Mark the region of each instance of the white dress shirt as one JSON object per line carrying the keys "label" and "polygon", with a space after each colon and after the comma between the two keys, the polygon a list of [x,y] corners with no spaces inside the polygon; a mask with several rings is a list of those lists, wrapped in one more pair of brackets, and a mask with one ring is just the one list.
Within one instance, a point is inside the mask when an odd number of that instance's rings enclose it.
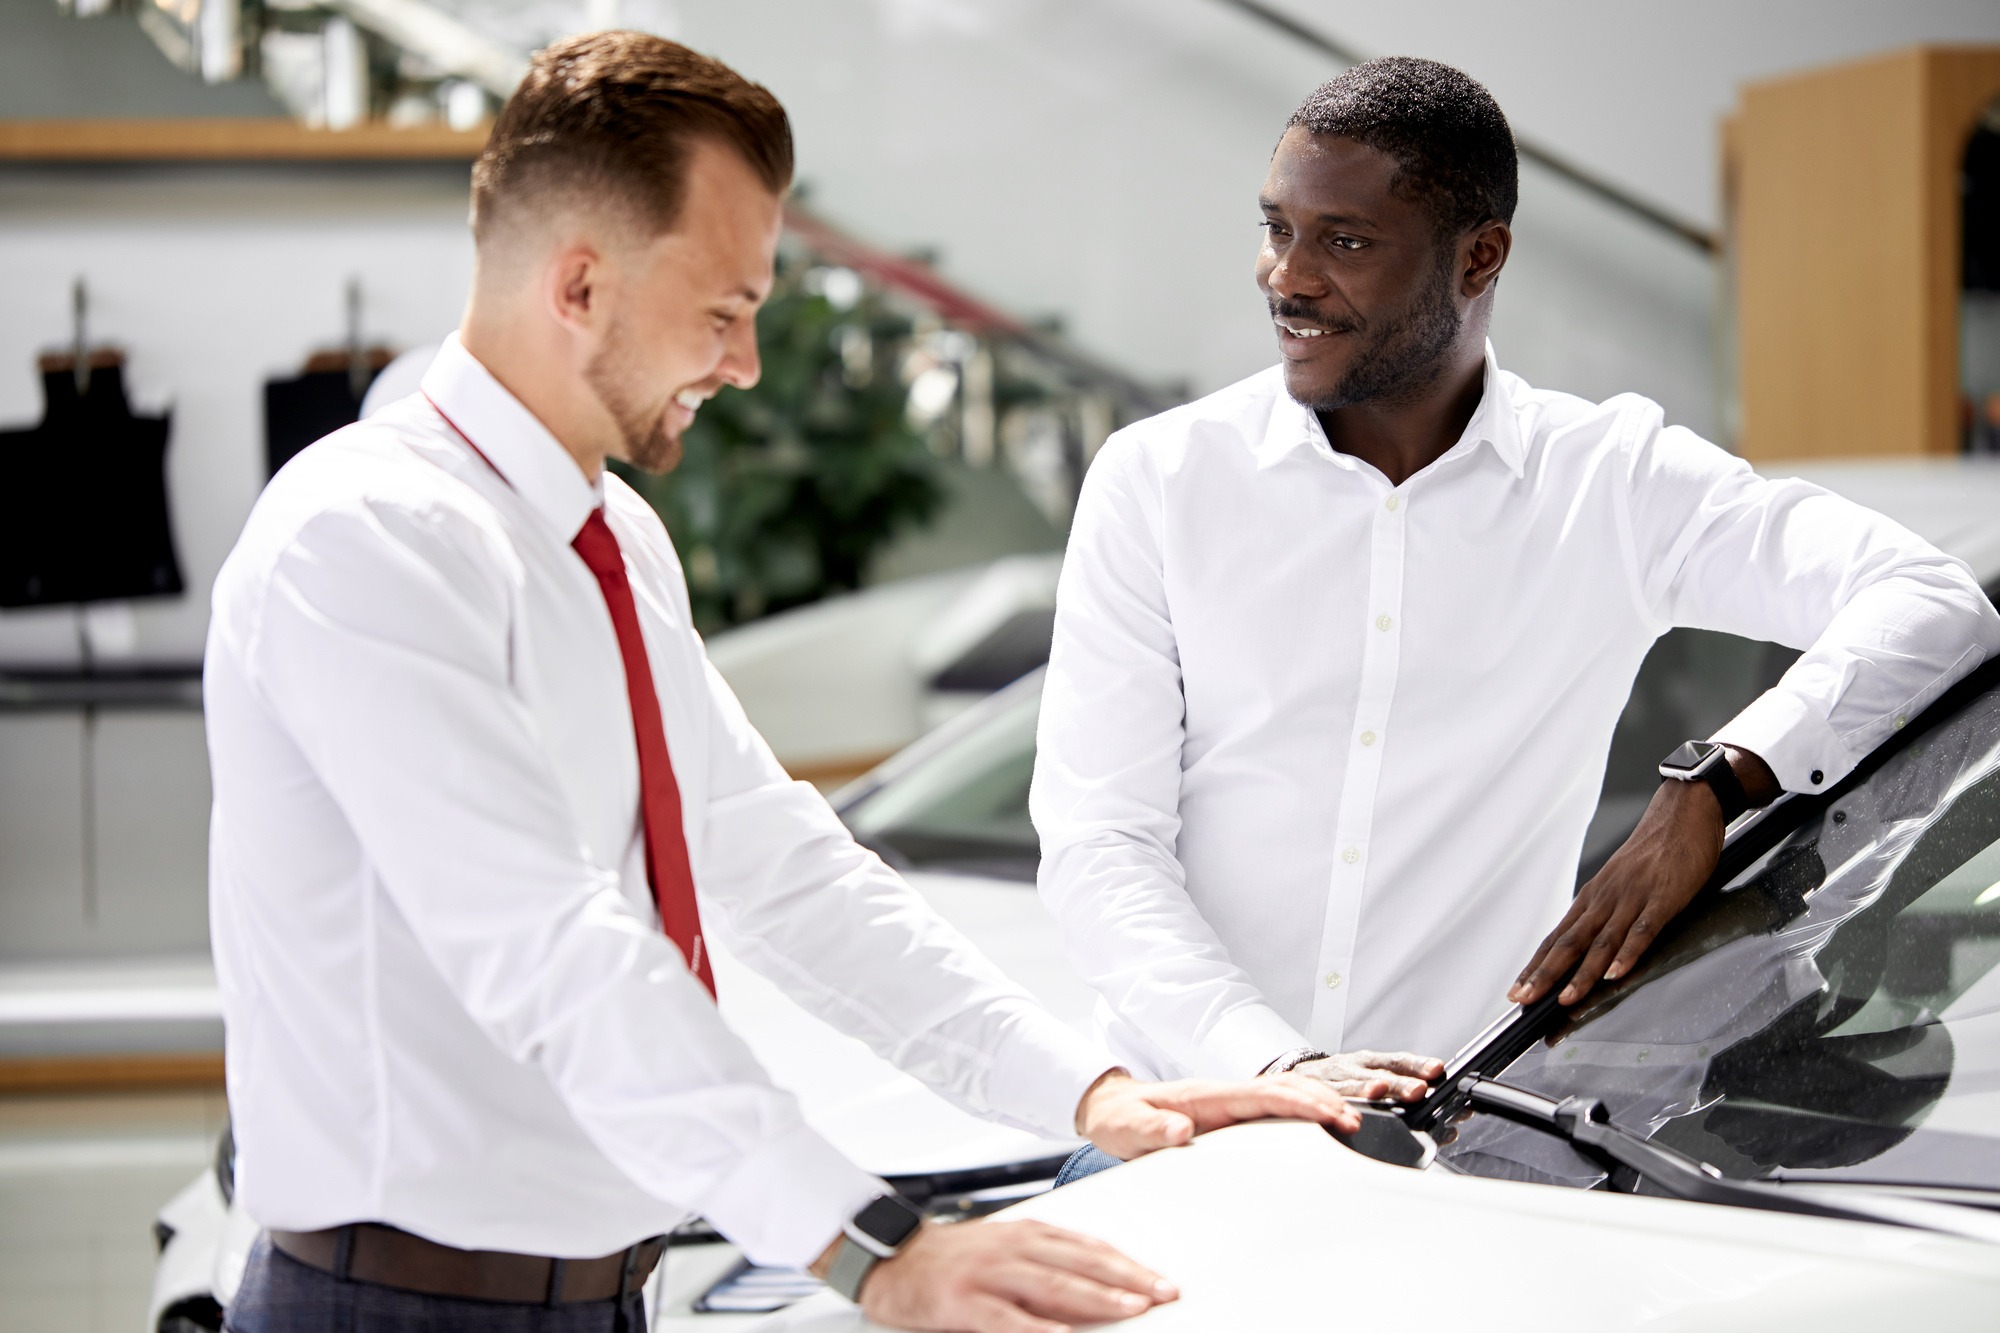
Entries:
{"label": "white dress shirt", "polygon": [[653,510],[614,477],[591,484],[556,440],[453,339],[424,378],[424,391],[493,461],[480,462],[421,395],[307,449],[269,484],[217,581],[204,684],[214,784],[211,896],[242,1204],[265,1227],[305,1230],[370,1219],[456,1246],[581,1258],[615,1251],[700,1213],[762,1263],[805,1264],[881,1186],[806,1126],[792,1096],[774,1087],[659,928],[644,870],[636,750],[619,649],[601,589],[569,542],[600,503],[625,555],[683,802],[684,828],[706,929],[794,998],[971,1111],[1065,1137],[1082,1091],[1108,1062],[1016,988],[846,831],[812,787],[788,780],[703,655],[673,547]]}
{"label": "white dress shirt", "polygon": [[1043,842],[1041,894],[1062,925],[1070,960],[1097,989],[1112,1053],[1151,1075],[1249,1076],[1290,1047],[1407,1049],[1447,1057],[1505,1007],[1504,991],[1567,906],[1614,729],[1646,650],[1671,626],[1697,626],[1810,649],[1781,681],[1716,735],[1763,757],[1788,791],[1825,790],[1912,712],[2000,647],[2000,621],[1966,569],[1894,523],[1802,481],[1769,481],[1633,395],[1598,404],[1534,388],[1498,369],[1488,348],[1482,400],[1458,443],[1402,485],[1330,446],[1316,417],[1287,394],[1278,368],[1113,435],[1088,473],[1062,575],[1030,807]]}

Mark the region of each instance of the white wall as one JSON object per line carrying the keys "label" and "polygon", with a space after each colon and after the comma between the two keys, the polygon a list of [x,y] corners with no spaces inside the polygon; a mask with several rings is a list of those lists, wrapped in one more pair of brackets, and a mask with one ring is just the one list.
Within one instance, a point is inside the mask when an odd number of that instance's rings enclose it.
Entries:
{"label": "white wall", "polygon": [[1456,64],[1488,84],[1518,130],[1659,203],[1712,226],[1719,218],[1716,127],[1746,82],[1920,43],[2000,42],[2000,5],[1990,0],[1677,0],[1653,4],[1608,4],[1598,0],[1514,0],[1506,5],[1459,0],[1384,5],[1348,0],[1277,0],[1278,6],[1340,34],[1365,54],[1417,54]]}
{"label": "white wall", "polygon": [[[124,347],[135,406],[174,409],[167,472],[178,549],[189,594],[133,603],[137,661],[184,664],[200,660],[210,586],[264,480],[262,381],[295,373],[308,353],[344,337],[344,285],[351,274],[363,281],[365,335],[400,347],[454,326],[470,279],[470,245],[464,226],[463,169],[175,169],[0,170],[0,423],[30,423],[43,414],[35,353],[68,343],[70,281],[81,275],[90,289],[92,338]],[[198,953],[206,949],[207,764],[199,714],[167,711],[105,712],[91,728],[78,712],[0,713],[0,965],[35,959]],[[0,663],[70,665],[78,660],[76,614],[66,608],[0,612]],[[76,521],[89,524],[89,455],[76,461]]]}
{"label": "white wall", "polygon": [[[1249,276],[1256,239],[1255,191],[1284,118],[1335,67],[1210,0],[677,0],[676,35],[768,83],[792,110],[816,207],[884,245],[940,247],[946,273],[1013,310],[1061,314],[1079,341],[1132,370],[1210,390],[1271,362],[1271,336]],[[1468,0],[1383,5],[1347,0],[1278,0],[1284,6],[1367,53],[1419,54],[1454,62],[1489,83],[1518,128],[1667,207],[1713,222],[1716,122],[1742,80],[1919,40],[2000,40],[2000,7],[1989,0],[1759,0],[1755,5],[1704,0],[1645,6],[1550,0],[1475,5]],[[1674,418],[1710,433],[1718,429],[1711,347],[1712,279],[1706,263],[1528,169],[1513,271],[1503,281],[1495,339],[1504,362],[1535,381],[1596,397],[1635,389],[1660,399]]]}
{"label": "white wall", "polygon": [[[0,422],[28,424],[43,414],[35,353],[69,343],[71,281],[81,276],[89,287],[91,339],[120,345],[128,352],[127,381],[136,405],[149,410],[171,405],[174,420],[167,455],[170,502],[188,595],[133,603],[139,661],[192,662],[201,654],[208,589],[265,479],[261,386],[267,378],[296,374],[307,355],[345,337],[344,286],[351,275],[363,283],[365,336],[399,346],[436,337],[456,324],[471,274],[462,168],[160,168],[0,172]],[[66,608],[0,612],[0,662],[71,664],[78,654],[75,616]],[[80,487],[79,521],[88,523],[87,488]],[[91,459],[78,457],[78,478],[87,477]]]}

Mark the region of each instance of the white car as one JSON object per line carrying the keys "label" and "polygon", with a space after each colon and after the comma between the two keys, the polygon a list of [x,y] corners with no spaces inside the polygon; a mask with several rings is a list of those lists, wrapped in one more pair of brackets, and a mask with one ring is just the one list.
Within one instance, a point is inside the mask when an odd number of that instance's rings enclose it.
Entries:
{"label": "white car", "polygon": [[971,704],[1046,662],[1050,646],[1060,554],[1019,554],[972,566],[893,581],[780,613],[715,635],[707,644],[708,654],[780,761],[797,777],[856,777]]}
{"label": "white car", "polygon": [[[1069,1144],[995,1128],[966,1116],[812,1018],[726,955],[716,961],[724,1012],[817,1125],[858,1160],[949,1214],[979,1213],[1028,1194],[1019,1211],[1100,1234],[1179,1281],[1185,1298],[1138,1321],[1164,1328],[1264,1328],[1451,1315],[1501,1329],[1573,1320],[1610,1328],[1988,1328],[2000,1318],[2000,909],[2000,679],[1989,668],[1946,698],[1830,794],[1786,801],[1736,831],[1716,884],[1640,969],[1568,1018],[1545,1002],[1471,1038],[1439,1092],[1413,1115],[1374,1114],[1353,1148],[1307,1126],[1242,1126],[1052,1193],[1041,1193]],[[966,710],[833,798],[844,819],[998,962],[1068,1020],[1085,1027],[1094,997],[1064,964],[1054,929],[1032,894],[1037,843],[1025,809],[1040,691],[1036,673]],[[1653,761],[1687,736],[1705,734],[1776,676],[1785,658],[1767,645],[1676,631],[1650,659],[1621,728],[1585,871],[1631,826],[1621,781],[1650,792]],[[254,1226],[227,1202],[227,1152],[163,1210],[153,1318],[158,1329],[210,1328],[239,1278]],[[654,1283],[655,1328],[729,1330],[812,1290],[794,1275],[745,1269],[735,1251],[691,1227]],[[1988,583],[2000,575],[2000,505],[1982,483],[1918,486],[1919,503],[1877,505],[1969,561]],[[769,1330],[859,1328],[854,1311],[821,1294],[770,1317]]]}
{"label": "white car", "polygon": [[[1737,826],[1712,883],[1631,975],[1566,1012],[1549,1000],[1508,1013],[1453,1058],[1438,1089],[1416,1109],[1375,1109],[1351,1145],[1305,1126],[1242,1126],[1028,1201],[1012,1211],[1096,1233],[1177,1280],[1185,1297],[1134,1322],[1163,1329],[1278,1328],[1416,1320],[1451,1311],[1483,1328],[1954,1329],[2000,1327],[2000,663],[1989,664],[1946,695],[1826,795],[1789,798]],[[961,800],[914,837],[891,821],[873,837],[969,855],[1001,827],[977,801]],[[854,1310],[823,1294],[772,1319],[763,1329],[823,1333],[862,1327]],[[988,728],[1026,710],[1027,689],[995,701]],[[866,802],[848,816],[866,827]]]}

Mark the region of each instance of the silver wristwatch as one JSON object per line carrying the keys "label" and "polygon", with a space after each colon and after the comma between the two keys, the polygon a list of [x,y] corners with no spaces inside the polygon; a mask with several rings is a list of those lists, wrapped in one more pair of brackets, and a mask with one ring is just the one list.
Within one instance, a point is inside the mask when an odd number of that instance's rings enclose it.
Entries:
{"label": "silver wristwatch", "polygon": [[1285,1052],[1272,1061],[1259,1072],[1260,1075],[1292,1072],[1300,1065],[1313,1060],[1328,1058],[1328,1053],[1309,1046],[1294,1048]]}
{"label": "silver wristwatch", "polygon": [[916,1205],[894,1193],[877,1196],[843,1225],[843,1233],[826,1276],[826,1285],[847,1299],[858,1304],[863,1283],[876,1264],[894,1255],[920,1228],[924,1215]]}

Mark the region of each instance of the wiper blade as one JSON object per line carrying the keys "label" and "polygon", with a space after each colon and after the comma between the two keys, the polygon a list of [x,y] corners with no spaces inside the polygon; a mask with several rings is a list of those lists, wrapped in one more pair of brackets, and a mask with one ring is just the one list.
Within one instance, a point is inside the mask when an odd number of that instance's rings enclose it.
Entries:
{"label": "wiper blade", "polygon": [[1713,1166],[1613,1124],[1600,1100],[1574,1097],[1558,1101],[1471,1073],[1459,1080],[1456,1090],[1464,1105],[1561,1138],[1609,1170],[1623,1169],[1667,1196],[1692,1201],[1919,1229],[1992,1242],[1992,1229],[1978,1226],[1958,1227],[1930,1211],[1860,1199],[1830,1199],[1820,1190],[1809,1196],[1780,1186],[1728,1179]]}
{"label": "wiper blade", "polygon": [[1498,1018],[1447,1062],[1445,1073],[1420,1102],[1404,1111],[1405,1121],[1413,1131],[1428,1132],[1449,1121],[1465,1104],[1464,1090],[1469,1081],[1506,1068],[1561,1021],[1564,1011],[1558,1000],[1560,984],[1533,1004],[1513,1008]]}

